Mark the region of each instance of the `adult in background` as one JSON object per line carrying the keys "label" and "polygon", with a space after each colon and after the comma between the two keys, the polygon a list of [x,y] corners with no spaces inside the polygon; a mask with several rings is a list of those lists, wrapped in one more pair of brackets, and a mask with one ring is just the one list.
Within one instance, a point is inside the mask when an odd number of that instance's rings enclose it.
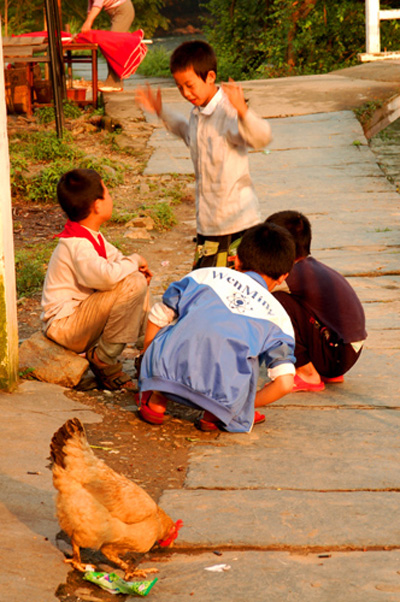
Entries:
{"label": "adult in background", "polygon": [[[87,17],[81,28],[81,33],[86,33],[91,30],[94,22],[103,8],[111,20],[111,27],[110,31],[115,32],[128,32],[135,16],[135,11],[131,0],[88,0],[88,12]],[[123,87],[123,82],[108,63],[108,75],[106,80],[103,85],[98,88],[102,91],[105,92],[122,91]]]}

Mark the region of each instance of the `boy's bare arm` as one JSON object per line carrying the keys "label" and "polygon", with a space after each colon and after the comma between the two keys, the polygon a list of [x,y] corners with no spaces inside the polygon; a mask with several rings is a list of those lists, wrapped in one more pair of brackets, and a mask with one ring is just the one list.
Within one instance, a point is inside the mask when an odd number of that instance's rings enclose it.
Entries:
{"label": "boy's bare arm", "polygon": [[86,19],[82,26],[81,31],[83,33],[90,31],[92,29],[93,23],[94,21],[101,11],[101,7],[92,7],[92,8],[88,14]]}
{"label": "boy's bare arm", "polygon": [[157,89],[155,94],[147,83],[146,88],[137,88],[135,95],[135,100],[143,109],[156,114],[160,117],[162,110],[162,97],[160,88]]}
{"label": "boy's bare arm", "polygon": [[293,388],[294,376],[291,374],[286,374],[278,377],[274,380],[265,385],[262,389],[257,392],[255,400],[255,407],[259,407],[267,405],[276,401],[285,395],[291,392]]}
{"label": "boy's bare arm", "polygon": [[145,352],[155,337],[157,333],[161,330],[161,327],[148,320],[145,334],[144,341],[143,352]]}

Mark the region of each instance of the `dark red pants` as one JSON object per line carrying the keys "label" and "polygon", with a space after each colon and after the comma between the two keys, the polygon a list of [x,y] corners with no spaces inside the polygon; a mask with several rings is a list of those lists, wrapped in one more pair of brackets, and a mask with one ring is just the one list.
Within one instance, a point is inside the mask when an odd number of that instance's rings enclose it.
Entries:
{"label": "dark red pants", "polygon": [[311,362],[321,376],[332,378],[344,374],[352,367],[359,357],[361,350],[356,352],[350,343],[345,344],[337,337],[336,333],[330,331],[322,325],[318,321],[301,303],[294,295],[281,291],[273,293],[276,298],[283,306],[291,318],[295,334],[295,345],[296,367],[299,368]]}

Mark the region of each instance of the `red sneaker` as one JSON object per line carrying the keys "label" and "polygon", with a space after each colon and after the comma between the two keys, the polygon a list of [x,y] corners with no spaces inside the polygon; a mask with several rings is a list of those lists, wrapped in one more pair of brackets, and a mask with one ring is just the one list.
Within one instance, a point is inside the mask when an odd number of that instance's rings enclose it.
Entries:
{"label": "red sneaker", "polygon": [[297,373],[294,377],[294,383],[292,391],[297,392],[303,391],[316,392],[321,391],[325,389],[325,385],[322,381],[317,384],[311,383],[304,381]]}
{"label": "red sneaker", "polygon": [[344,375],[339,375],[341,376],[333,377],[325,377],[321,376],[321,379],[324,383],[329,384],[343,383],[344,381]]}

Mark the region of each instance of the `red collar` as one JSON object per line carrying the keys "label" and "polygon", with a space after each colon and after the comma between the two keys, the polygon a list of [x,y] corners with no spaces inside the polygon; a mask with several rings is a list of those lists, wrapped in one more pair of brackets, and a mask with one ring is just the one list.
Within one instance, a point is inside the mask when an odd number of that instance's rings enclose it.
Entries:
{"label": "red collar", "polygon": [[65,238],[75,237],[80,238],[85,238],[91,242],[99,255],[107,260],[105,245],[102,235],[100,235],[98,240],[90,233],[88,229],[84,227],[77,222],[75,222],[68,220],[65,225],[64,230],[59,234],[55,235],[56,237]]}

